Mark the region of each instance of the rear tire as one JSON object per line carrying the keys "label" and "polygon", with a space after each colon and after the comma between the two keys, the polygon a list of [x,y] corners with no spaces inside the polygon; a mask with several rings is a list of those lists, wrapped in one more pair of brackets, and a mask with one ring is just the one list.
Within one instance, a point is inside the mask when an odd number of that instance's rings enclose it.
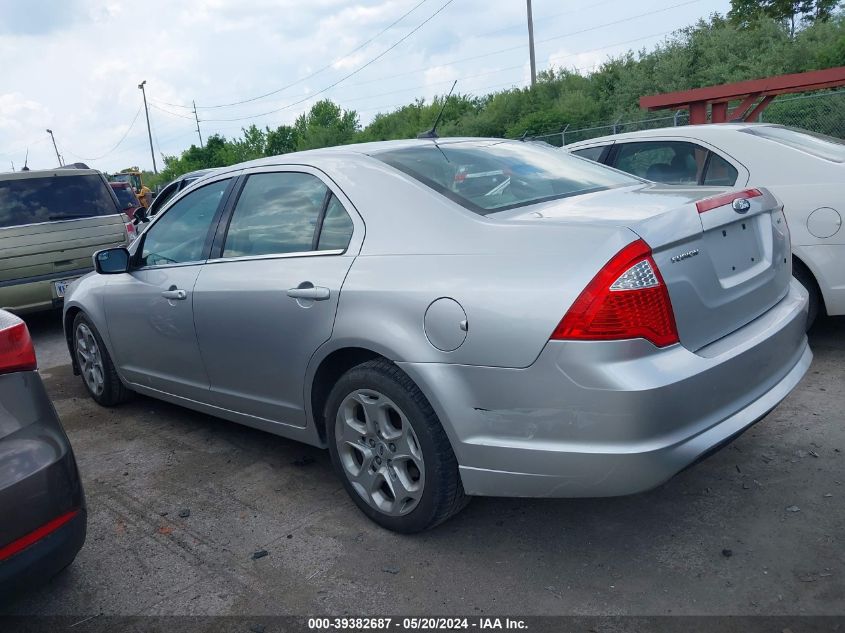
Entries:
{"label": "rear tire", "polygon": [[809,294],[809,300],[806,330],[809,331],[818,317],[821,302],[821,298],[819,289],[815,279],[812,274],[803,263],[793,260],[793,276],[802,284]]}
{"label": "rear tire", "polygon": [[123,385],[117,373],[111,358],[96,328],[81,311],[75,318],[73,324],[73,351],[81,372],[84,384],[90,396],[100,405],[110,407],[120,404],[131,398],[132,392]]}
{"label": "rear tire", "polygon": [[339,379],[327,399],[325,415],[329,448],[332,461],[349,495],[364,514],[383,527],[401,533],[414,533],[431,528],[445,521],[465,507],[469,499],[464,493],[457,461],[447,436],[429,402],[409,376],[392,363],[383,358],[355,366]]}

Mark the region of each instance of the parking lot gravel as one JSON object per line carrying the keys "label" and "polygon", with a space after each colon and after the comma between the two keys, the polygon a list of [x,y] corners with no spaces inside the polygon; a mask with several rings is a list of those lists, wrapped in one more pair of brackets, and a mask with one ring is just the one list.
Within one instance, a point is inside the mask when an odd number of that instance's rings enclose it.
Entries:
{"label": "parking lot gravel", "polygon": [[821,320],[810,335],[815,361],[798,388],[765,419],[732,444],[653,491],[625,498],[562,500],[476,498],[459,516],[430,532],[408,537],[388,532],[368,521],[351,502],[333,472],[327,452],[141,396],[116,409],[103,409],[88,398],[80,379],[73,377],[57,314],[50,313],[27,318],[36,344],[42,376],[72,442],[86,488],[89,514],[88,540],[73,565],[42,588],[15,596],[0,607],[0,615],[88,615],[465,614],[579,615],[738,614],[800,615],[845,614],[845,318]]}

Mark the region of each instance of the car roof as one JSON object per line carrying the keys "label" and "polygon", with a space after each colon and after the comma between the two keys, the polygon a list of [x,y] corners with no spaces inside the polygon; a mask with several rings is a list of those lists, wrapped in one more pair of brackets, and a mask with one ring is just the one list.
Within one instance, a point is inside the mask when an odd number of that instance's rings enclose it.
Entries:
{"label": "car roof", "polygon": [[309,162],[323,158],[336,158],[340,156],[355,160],[362,160],[366,157],[387,151],[430,146],[435,143],[440,146],[463,144],[478,146],[493,143],[516,143],[520,141],[497,138],[453,137],[431,139],[405,139],[351,144],[294,152],[257,159],[224,168],[218,168],[213,171],[220,173],[248,168],[286,164],[295,164],[305,160]]}
{"label": "car roof", "polygon": [[34,170],[0,173],[0,180],[9,180],[35,178],[62,177],[69,177],[87,175],[98,175],[102,173],[94,169],[84,169],[74,168],[70,169],[54,168],[56,169]]}
{"label": "car roof", "polygon": [[127,188],[131,187],[130,183],[123,181],[112,181],[108,183],[114,188]]}
{"label": "car roof", "polygon": [[588,139],[565,145],[567,149],[617,141],[645,138],[673,136],[682,137],[697,138],[735,132],[754,127],[771,127],[773,124],[763,123],[731,122],[729,123],[703,124],[656,128],[622,133],[614,135],[610,135]]}

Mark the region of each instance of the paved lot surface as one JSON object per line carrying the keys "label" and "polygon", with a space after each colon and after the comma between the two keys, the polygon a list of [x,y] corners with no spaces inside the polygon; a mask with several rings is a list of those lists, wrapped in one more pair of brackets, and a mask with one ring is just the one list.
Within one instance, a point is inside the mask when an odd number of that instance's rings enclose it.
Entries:
{"label": "paved lot surface", "polygon": [[[87,398],[80,380],[72,375],[55,313],[28,319],[37,345],[42,375],[73,443],[87,492],[90,517],[87,543],[72,566],[46,586],[0,608],[6,614],[405,614],[845,614],[845,319],[821,321],[810,337],[816,359],[802,383],[772,414],[729,447],[652,492],[626,498],[595,500],[475,499],[462,514],[432,532],[410,537],[384,532],[362,516],[343,492],[325,452],[143,397],[114,410],[102,409]],[[269,554],[253,560],[259,549]]]}

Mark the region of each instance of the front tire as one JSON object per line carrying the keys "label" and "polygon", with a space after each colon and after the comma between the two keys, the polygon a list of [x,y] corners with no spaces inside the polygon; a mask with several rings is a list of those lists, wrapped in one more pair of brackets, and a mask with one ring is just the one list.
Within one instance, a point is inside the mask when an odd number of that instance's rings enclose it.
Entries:
{"label": "front tire", "polygon": [[468,501],[463,489],[455,456],[445,432],[427,399],[407,374],[387,360],[379,359],[355,367],[342,376],[332,390],[326,403],[325,416],[331,459],[348,493],[356,504],[368,517],[385,528],[402,533],[414,533],[436,526],[461,510]]}
{"label": "front tire", "polygon": [[91,397],[100,405],[110,407],[123,403],[131,397],[131,392],[122,383],[117,373],[111,358],[96,328],[81,311],[74,319],[73,328],[73,349],[86,389]]}

